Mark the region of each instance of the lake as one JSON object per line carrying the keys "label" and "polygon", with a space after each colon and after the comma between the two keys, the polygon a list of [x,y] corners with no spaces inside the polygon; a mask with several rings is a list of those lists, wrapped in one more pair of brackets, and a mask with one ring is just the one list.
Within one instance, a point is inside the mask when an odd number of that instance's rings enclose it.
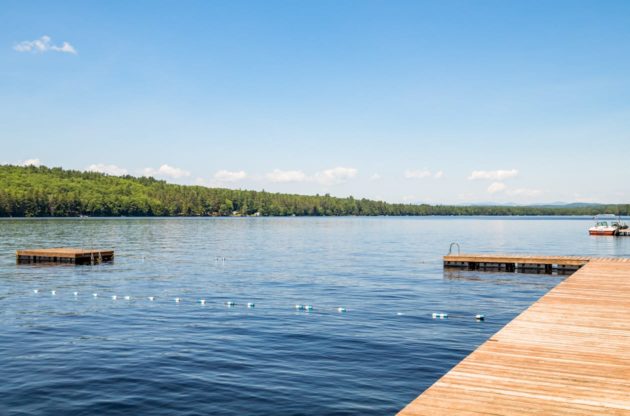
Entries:
{"label": "lake", "polygon": [[[504,218],[365,217],[294,218],[230,218],[2,219],[0,227],[0,415],[173,415],[269,415],[379,415],[395,413],[514,317],[563,279],[559,276],[469,271],[443,271],[441,258],[456,241],[464,251],[575,255],[630,256],[630,238],[588,237],[587,229],[593,221],[585,218]],[[117,251],[114,263],[94,266],[40,266],[15,264],[15,249],[56,246],[112,248]],[[433,320],[432,312],[448,312],[449,319]],[[295,305],[313,305],[310,311],[295,309]],[[473,317],[481,312],[487,319],[478,323]]]}

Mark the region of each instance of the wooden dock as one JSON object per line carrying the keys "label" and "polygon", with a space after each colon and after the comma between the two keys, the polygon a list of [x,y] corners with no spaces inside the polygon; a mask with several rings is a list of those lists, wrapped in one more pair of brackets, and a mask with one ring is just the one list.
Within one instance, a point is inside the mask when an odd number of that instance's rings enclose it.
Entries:
{"label": "wooden dock", "polygon": [[85,249],[79,248],[48,248],[44,249],[16,250],[16,259],[18,264],[45,263],[91,264],[100,264],[98,263],[113,261],[115,251],[111,250]]}
{"label": "wooden dock", "polygon": [[[434,415],[630,415],[630,259],[602,259],[592,258],[585,262],[581,269],[567,278],[479,347],[400,412],[401,416]],[[549,257],[519,256],[520,260],[529,259],[537,264],[548,264],[539,260],[553,261]],[[571,262],[581,262],[580,258],[563,258]],[[561,259],[556,257],[552,264]],[[498,258],[487,256],[494,261]]]}
{"label": "wooden dock", "polygon": [[518,271],[523,272],[539,272],[543,273],[564,272],[574,272],[589,262],[592,257],[574,256],[539,256],[525,255],[503,254],[459,254],[444,256],[444,268],[462,268],[470,270],[490,270],[514,272]]}

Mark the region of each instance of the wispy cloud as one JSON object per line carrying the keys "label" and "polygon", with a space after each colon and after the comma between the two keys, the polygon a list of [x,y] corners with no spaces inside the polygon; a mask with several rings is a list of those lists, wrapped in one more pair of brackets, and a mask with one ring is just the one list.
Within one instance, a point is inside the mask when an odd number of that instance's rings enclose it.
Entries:
{"label": "wispy cloud", "polygon": [[336,167],[316,172],[312,175],[308,175],[301,170],[286,170],[276,169],[264,175],[265,179],[271,182],[278,183],[301,182],[314,182],[323,185],[334,185],[343,183],[352,178],[357,177],[358,169],[347,167]]}
{"label": "wispy cloud", "polygon": [[499,193],[505,191],[507,187],[504,183],[500,182],[493,182],[487,189],[487,193],[494,194]]}
{"label": "wispy cloud", "polygon": [[430,177],[432,176],[432,172],[426,169],[422,170],[406,170],[404,174],[404,177],[408,179],[421,179],[425,178]]}
{"label": "wispy cloud", "polygon": [[508,187],[505,183],[501,182],[494,182],[487,187],[487,192],[491,194],[501,194],[513,197],[530,198],[540,196],[543,192],[537,189],[523,188],[518,188],[512,189]]}
{"label": "wispy cloud", "polygon": [[490,171],[478,170],[473,171],[467,180],[489,180],[500,181],[518,176],[518,170],[514,169],[509,170],[494,170]]}
{"label": "wispy cloud", "polygon": [[353,178],[358,174],[358,170],[354,168],[342,167],[337,167],[318,172],[314,175],[313,179],[317,182],[323,185],[333,185],[343,183],[349,179]]}
{"label": "wispy cloud", "polygon": [[402,195],[401,201],[404,203],[416,203],[422,199],[418,196],[414,195],[404,195],[403,197]]}
{"label": "wispy cloud", "polygon": [[543,193],[542,191],[537,189],[523,188],[518,188],[516,189],[512,189],[507,191],[507,194],[511,196],[533,197],[539,196]]}
{"label": "wispy cloud", "polygon": [[19,166],[35,166],[37,167],[41,165],[41,160],[38,158],[33,158],[31,159],[27,159],[18,163]]}
{"label": "wispy cloud", "polygon": [[18,52],[23,52],[42,53],[51,51],[65,53],[74,54],[78,53],[74,47],[69,43],[65,41],[59,46],[52,44],[50,36],[44,35],[38,39],[30,41],[23,41],[14,45],[13,49]]}
{"label": "wispy cloud", "polygon": [[420,170],[409,170],[409,169],[404,172],[404,177],[407,179],[417,179],[432,178],[439,179],[443,177],[443,171],[432,172],[432,171],[425,168]]}
{"label": "wispy cloud", "polygon": [[87,169],[87,171],[97,172],[104,173],[109,175],[118,176],[122,176],[128,173],[127,169],[118,166],[113,164],[107,164],[100,163],[96,164],[91,164]]}
{"label": "wispy cloud", "polygon": [[307,175],[303,171],[299,170],[286,170],[274,169],[273,171],[268,173],[265,175],[266,179],[272,182],[278,183],[299,182],[303,182],[307,180]]}
{"label": "wispy cloud", "polygon": [[247,174],[244,170],[238,171],[218,170],[214,175],[214,179],[221,182],[235,182],[247,178]]}
{"label": "wispy cloud", "polygon": [[171,166],[167,164],[162,164],[158,169],[150,168],[145,168],[142,173],[146,176],[168,177],[177,179],[190,176],[191,174],[190,172],[183,169]]}
{"label": "wispy cloud", "polygon": [[370,180],[373,181],[377,181],[381,179],[382,179],[381,175],[377,173],[374,173],[374,174],[370,176]]}

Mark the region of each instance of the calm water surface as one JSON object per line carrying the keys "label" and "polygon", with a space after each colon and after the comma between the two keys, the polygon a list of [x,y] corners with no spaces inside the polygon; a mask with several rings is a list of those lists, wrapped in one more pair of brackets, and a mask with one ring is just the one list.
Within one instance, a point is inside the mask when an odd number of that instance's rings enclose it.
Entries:
{"label": "calm water surface", "polygon": [[[460,360],[563,278],[557,276],[470,272],[443,272],[441,260],[452,240],[461,243],[463,251],[622,256],[630,256],[630,238],[588,237],[589,219],[428,218],[229,218],[221,219],[96,219],[0,220],[0,415],[223,415],[250,414],[315,415],[394,414]],[[111,247],[116,250],[115,263],[96,266],[15,266],[14,249],[53,246]],[[313,312],[295,311],[294,304],[313,304]],[[448,320],[431,320],[431,312],[448,312]],[[475,322],[476,313],[486,314],[486,322]],[[236,302],[236,307],[225,307],[226,301]]]}

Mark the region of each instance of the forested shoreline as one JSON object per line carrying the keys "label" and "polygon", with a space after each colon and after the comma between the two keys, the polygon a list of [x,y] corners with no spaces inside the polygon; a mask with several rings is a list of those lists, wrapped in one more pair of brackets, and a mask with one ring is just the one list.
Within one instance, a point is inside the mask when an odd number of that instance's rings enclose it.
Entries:
{"label": "forested shoreline", "polygon": [[379,215],[405,216],[452,215],[593,215],[601,213],[612,213],[620,215],[630,215],[630,204],[546,207],[536,206],[459,206],[416,204],[395,204],[351,197],[341,198],[324,195],[313,196],[215,188],[169,184],[164,181],[146,177],[114,176],[93,172],[86,172],[45,167],[2,165],[0,169],[0,217],[69,217],[85,215],[90,216],[231,216],[235,215],[286,216],[333,216],[356,215],[374,216]]}

